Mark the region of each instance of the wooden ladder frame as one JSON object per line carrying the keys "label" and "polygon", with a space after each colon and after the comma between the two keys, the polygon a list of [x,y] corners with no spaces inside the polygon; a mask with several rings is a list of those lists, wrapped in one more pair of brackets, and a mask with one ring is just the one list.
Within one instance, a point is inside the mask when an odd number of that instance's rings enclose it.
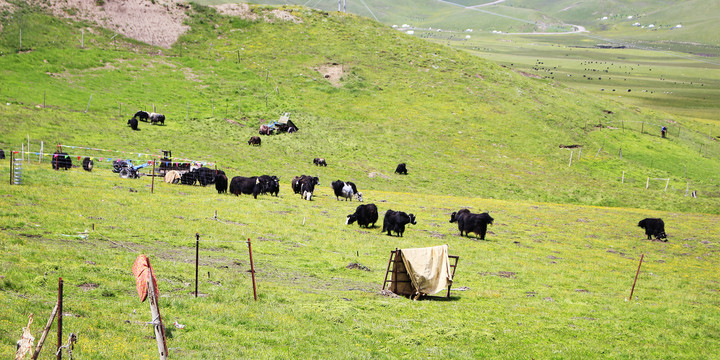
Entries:
{"label": "wooden ladder frame", "polygon": [[[392,280],[392,278],[398,279],[396,274],[388,281],[388,276],[391,272],[391,264],[402,261],[400,256],[398,256],[402,251],[396,248],[395,250],[391,251],[387,267],[384,281],[382,290],[386,290],[385,289],[388,283],[395,282],[412,282],[409,280]],[[456,260],[450,266],[452,269],[452,275],[453,281],[455,278],[455,273],[459,259],[459,256],[453,255],[448,255],[448,258]],[[449,284],[448,287],[446,297],[449,298],[452,285],[453,284]],[[396,266],[393,266],[392,272],[395,272]]]}

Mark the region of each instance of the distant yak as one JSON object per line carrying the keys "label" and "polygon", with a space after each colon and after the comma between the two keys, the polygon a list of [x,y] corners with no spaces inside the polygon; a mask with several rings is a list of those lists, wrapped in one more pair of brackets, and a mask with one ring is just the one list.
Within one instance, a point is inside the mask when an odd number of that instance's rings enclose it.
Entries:
{"label": "distant yak", "polygon": [[399,163],[396,168],[395,173],[402,175],[407,175],[407,173],[406,164],[404,163]]}
{"label": "distant yak", "polygon": [[658,218],[648,218],[641,220],[638,224],[638,226],[644,229],[648,240],[651,240],[653,235],[658,240],[663,239],[667,242],[667,237],[665,232],[663,220]]}
{"label": "distant yak", "polygon": [[467,209],[462,209],[451,214],[450,223],[457,222],[461,237],[464,234],[469,237],[469,233],[472,232],[479,236],[481,240],[484,240],[487,230],[487,225],[492,224],[494,220],[488,213],[474,214]]}

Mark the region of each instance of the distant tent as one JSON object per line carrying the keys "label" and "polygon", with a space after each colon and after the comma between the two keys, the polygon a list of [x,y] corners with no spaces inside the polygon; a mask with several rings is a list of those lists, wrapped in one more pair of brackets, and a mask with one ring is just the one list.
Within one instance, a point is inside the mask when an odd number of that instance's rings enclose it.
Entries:
{"label": "distant tent", "polygon": [[[443,245],[425,248],[414,248],[391,251],[383,288],[390,282],[389,290],[396,294],[416,298],[422,296],[431,295],[447,289],[447,298],[449,296],[459,256],[448,255],[448,245]],[[454,258],[454,264],[450,265],[450,258]],[[391,278],[388,282],[388,274],[391,274]]]}

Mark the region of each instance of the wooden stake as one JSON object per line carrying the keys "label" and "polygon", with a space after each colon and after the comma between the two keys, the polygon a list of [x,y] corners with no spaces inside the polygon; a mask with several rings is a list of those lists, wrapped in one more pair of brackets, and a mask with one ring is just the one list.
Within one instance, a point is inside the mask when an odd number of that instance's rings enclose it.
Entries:
{"label": "wooden stake", "polygon": [[53,309],[49,319],[44,329],[40,339],[36,347],[32,356],[33,360],[37,359],[39,355],[47,336],[58,311],[58,303],[56,303]]}
{"label": "wooden stake", "polygon": [[569,168],[572,164],[572,160],[574,151],[571,151],[571,154],[569,162]]}
{"label": "wooden stake", "polygon": [[46,106],[46,92],[44,89],[43,96],[43,108],[47,107]]}
{"label": "wooden stake", "polygon": [[89,106],[91,102],[93,95],[94,94],[91,94],[88,104],[86,108],[85,113],[87,113],[89,109]]}
{"label": "wooden stake", "polygon": [[668,177],[666,184],[665,190],[664,191],[666,192],[669,185],[669,180],[670,180]]}
{"label": "wooden stake", "polygon": [[644,133],[644,122],[645,121],[641,122],[641,133]]}
{"label": "wooden stake", "polygon": [[59,278],[58,287],[59,285],[58,292],[58,299],[57,306],[58,310],[57,345],[57,360],[62,360],[62,353],[63,352],[59,351],[62,344],[62,328],[63,306],[63,282],[62,278]]}
{"label": "wooden stake", "polygon": [[642,253],[638,268],[633,285],[631,290],[630,299],[631,301],[632,299],[632,297],[636,283],[643,260],[644,256]]}
{"label": "wooden stake", "polygon": [[199,249],[199,233],[196,233],[196,263],[195,282],[195,296],[197,299],[198,295],[198,279]]}
{"label": "wooden stake", "polygon": [[254,300],[257,301],[256,283],[255,280],[255,273],[252,255],[251,245],[251,241],[249,237],[247,242],[248,244],[249,253],[251,268],[252,280],[253,286]]}
{"label": "wooden stake", "polygon": [[622,150],[620,147],[619,152],[619,156],[621,160],[622,158]]}
{"label": "wooden stake", "polygon": [[595,156],[595,159],[598,157],[599,153],[602,149],[602,147],[600,147],[597,152]]}
{"label": "wooden stake", "polygon": [[[148,266],[149,276],[147,277],[148,287],[148,297],[150,305],[152,317],[152,325],[153,325],[159,352],[159,356],[161,360],[166,360],[168,352],[165,335],[165,330],[159,310],[158,300],[155,296],[155,290],[153,280],[154,275],[150,267]],[[149,259],[147,264],[149,265]]]}
{"label": "wooden stake", "polygon": [[154,180],[156,175],[155,172],[155,161],[153,158],[152,180],[151,185],[151,194],[155,193],[154,192]]}
{"label": "wooden stake", "polygon": [[621,183],[624,184],[625,171],[623,171],[622,178],[622,179]]}
{"label": "wooden stake", "polygon": [[578,161],[581,159],[582,148],[579,148]]}
{"label": "wooden stake", "polygon": [[646,189],[650,188],[649,187],[649,176],[647,179],[646,185]]}

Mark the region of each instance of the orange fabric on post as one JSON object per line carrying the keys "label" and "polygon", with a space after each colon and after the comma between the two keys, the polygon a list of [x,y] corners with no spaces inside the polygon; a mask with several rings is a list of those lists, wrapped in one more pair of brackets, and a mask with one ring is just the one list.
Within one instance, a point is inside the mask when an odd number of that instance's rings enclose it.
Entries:
{"label": "orange fabric on post", "polygon": [[148,258],[144,254],[140,254],[134,263],[132,269],[132,271],[135,276],[136,280],[136,288],[139,296],[142,302],[144,302],[147,296],[147,286],[148,274],[152,272],[152,279],[155,291],[156,298],[159,298],[159,292],[156,279]]}

